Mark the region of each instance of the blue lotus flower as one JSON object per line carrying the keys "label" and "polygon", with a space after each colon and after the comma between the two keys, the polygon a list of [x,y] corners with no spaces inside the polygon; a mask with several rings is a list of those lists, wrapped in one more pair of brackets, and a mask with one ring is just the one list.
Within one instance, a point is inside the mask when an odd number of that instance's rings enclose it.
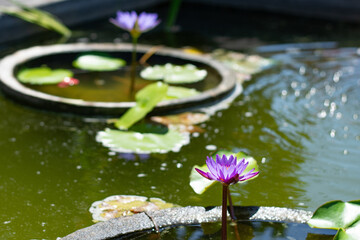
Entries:
{"label": "blue lotus flower", "polygon": [[216,163],[212,157],[207,157],[206,163],[208,168],[210,172],[205,172],[199,169],[195,168],[196,171],[204,177],[210,180],[215,180],[221,182],[225,185],[235,184],[240,181],[244,181],[254,177],[260,173],[258,172],[254,172],[255,168],[248,172],[244,174],[243,173],[249,163],[244,159],[237,164],[237,158],[232,155],[230,155],[228,159],[224,154],[222,158],[218,155],[216,155]]}
{"label": "blue lotus flower", "polygon": [[157,26],[160,22],[158,18],[158,14],[154,13],[149,13],[143,12],[138,15],[135,11],[129,12],[118,11],[117,13],[117,17],[115,19],[113,18],[110,19],[110,22],[119,27],[125,30],[130,32],[131,34],[135,34],[139,35],[144,32],[146,32],[152,29]]}

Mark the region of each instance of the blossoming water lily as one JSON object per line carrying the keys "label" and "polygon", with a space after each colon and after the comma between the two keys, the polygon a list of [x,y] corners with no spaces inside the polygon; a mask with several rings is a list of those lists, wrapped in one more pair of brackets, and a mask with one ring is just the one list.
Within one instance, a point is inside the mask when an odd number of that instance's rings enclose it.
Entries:
{"label": "blossoming water lily", "polygon": [[134,37],[139,37],[140,33],[146,32],[152,29],[157,26],[160,22],[158,18],[158,14],[154,13],[149,13],[143,12],[138,15],[135,11],[129,12],[117,11],[117,16],[114,20],[114,18],[110,19],[110,22],[124,30],[129,31],[133,38]]}
{"label": "blossoming water lily", "polygon": [[245,162],[245,159],[237,163],[237,158],[232,155],[230,155],[228,159],[225,154],[221,157],[218,155],[216,155],[216,163],[212,157],[207,157],[206,163],[208,168],[210,172],[205,172],[201,170],[196,168],[196,171],[204,177],[210,180],[215,180],[221,182],[225,185],[235,184],[240,181],[244,181],[256,176],[260,172],[254,172],[255,168],[248,172],[242,175],[242,174],[248,165],[248,162]]}
{"label": "blossoming water lily", "polygon": [[109,21],[120,28],[129,32],[132,38],[133,47],[132,58],[131,73],[130,80],[131,78],[130,90],[130,94],[134,94],[135,84],[136,62],[136,51],[137,41],[142,32],[146,32],[152,29],[157,26],[160,22],[156,13],[149,13],[143,12],[138,15],[135,11],[129,12],[118,11],[116,19],[112,18]]}
{"label": "blossoming water lily", "polygon": [[221,182],[223,186],[222,211],[222,240],[227,240],[227,204],[229,192],[229,185],[234,184],[240,181],[244,181],[252,178],[259,174],[259,172],[254,172],[255,168],[246,173],[243,174],[249,163],[244,159],[238,163],[237,158],[232,155],[228,157],[224,154],[221,158],[217,153],[216,157],[216,161],[211,157],[207,157],[206,163],[209,170],[209,172],[205,172],[197,168],[194,169],[204,177],[210,180],[213,180]]}

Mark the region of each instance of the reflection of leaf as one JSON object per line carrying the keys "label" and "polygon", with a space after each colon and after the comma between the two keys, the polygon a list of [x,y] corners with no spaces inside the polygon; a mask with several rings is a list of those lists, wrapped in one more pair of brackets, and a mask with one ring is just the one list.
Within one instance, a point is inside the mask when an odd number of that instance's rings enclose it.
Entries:
{"label": "reflection of leaf", "polygon": [[314,213],[312,217],[308,222],[308,226],[316,228],[338,229],[338,232],[333,240],[356,240],[360,239],[360,200],[345,202],[339,200],[335,200],[326,203],[320,206]]}
{"label": "reflection of leaf", "polygon": [[189,143],[189,134],[179,132],[170,128],[167,133],[163,134],[146,133],[132,132],[128,132],[117,130],[106,129],[105,131],[98,132],[97,137],[96,136],[97,141],[102,143],[105,147],[109,147],[112,151],[119,152],[147,153],[165,153],[171,151],[178,152],[182,146]]}
{"label": "reflection of leaf", "polygon": [[17,9],[10,7],[2,7],[0,8],[0,12],[16,17],[28,22],[33,23],[49,30],[55,31],[67,37],[71,36],[71,31],[54,16],[47,12],[34,8],[28,7],[16,1],[12,1],[13,3],[19,7],[19,9]]}
{"label": "reflection of leaf", "polygon": [[72,77],[73,75],[74,74],[70,71],[65,69],[57,69],[53,70],[47,67],[38,67],[40,68],[25,69],[20,71],[17,76],[19,80],[20,81],[24,83],[37,84],[54,84],[62,82],[66,77]]}
{"label": "reflection of leaf", "polygon": [[115,122],[115,126],[120,129],[127,129],[133,125],[133,124],[142,119],[165,97],[168,87],[168,85],[161,82],[156,82],[158,83],[151,84],[147,86],[138,92],[135,97],[136,99],[136,105],[127,111],[120,119]]}
{"label": "reflection of leaf", "polygon": [[111,71],[116,70],[125,65],[126,63],[123,59],[117,58],[113,58],[104,56],[89,54],[85,55],[83,55],[79,57],[73,62],[73,66],[80,69],[94,71]]}
{"label": "reflection of leaf", "polygon": [[192,83],[200,81],[205,78],[207,74],[207,70],[199,70],[195,66],[191,64],[187,64],[182,66],[178,65],[174,65],[169,63],[164,65],[156,65],[152,67],[148,67],[142,70],[140,74],[142,78],[149,80],[163,80],[168,83],[174,83],[172,84],[183,83]]}
{"label": "reflection of leaf", "polygon": [[[190,175],[190,185],[197,194],[201,194],[205,192],[209,187],[213,185],[217,181],[212,181],[205,178],[200,175],[195,169],[196,168],[197,168],[205,172],[209,172],[208,168],[206,164],[205,164],[201,166],[200,167],[196,165],[192,168]],[[249,156],[242,152],[240,152],[236,154],[229,151],[219,151],[212,155],[213,159],[215,159],[217,154],[221,155],[220,156],[224,155],[228,156],[233,155],[237,157],[238,161],[244,159],[249,163],[247,167],[244,171],[244,174],[250,171],[255,168],[254,172],[255,171],[258,171],[258,166],[256,160],[250,156]],[[240,184],[253,179],[256,177],[240,182]]]}
{"label": "reflection of leaf", "polygon": [[186,98],[198,95],[200,92],[197,91],[197,90],[189,88],[179,87],[169,86],[168,89],[165,100],[166,98],[167,100],[174,99]]}
{"label": "reflection of leaf", "polygon": [[124,195],[116,195],[105,198],[104,200],[94,202],[91,206],[89,210],[92,213],[93,221],[97,222],[100,221],[106,221],[113,218],[126,216],[141,212],[147,211],[151,211],[169,208],[178,207],[177,205],[163,201],[162,199],[156,198],[150,198],[149,202],[146,197],[140,196]]}

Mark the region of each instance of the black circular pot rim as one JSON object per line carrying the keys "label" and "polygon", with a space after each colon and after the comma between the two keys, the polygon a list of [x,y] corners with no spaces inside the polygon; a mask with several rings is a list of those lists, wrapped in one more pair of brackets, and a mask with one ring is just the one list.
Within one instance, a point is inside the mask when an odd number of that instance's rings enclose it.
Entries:
{"label": "black circular pot rim", "polygon": [[[79,53],[89,51],[98,51],[109,52],[114,51],[118,52],[125,51],[127,52],[132,51],[132,45],[127,43],[73,43],[69,44],[62,44],[32,47],[18,51],[2,59],[0,63],[0,82],[5,93],[19,100],[23,100],[28,103],[40,107],[54,107],[61,111],[66,111],[84,113],[98,113],[102,114],[123,112],[137,104],[134,102],[111,102],[89,101],[78,99],[66,98],[48,94],[28,88],[17,80],[14,75],[14,71],[17,66],[30,60],[45,56],[62,53]],[[183,107],[187,108],[199,105],[203,105],[218,101],[228,95],[234,90],[236,83],[236,77],[233,71],[227,68],[220,63],[206,56],[200,56],[187,54],[177,49],[162,47],[156,53],[156,55],[168,56],[205,64],[215,69],[221,77],[221,82],[214,88],[205,91],[196,96],[182,99],[169,100],[160,102],[154,110],[157,112],[172,110],[177,110]],[[137,51],[145,53],[153,46],[143,45],[137,45]]]}
{"label": "black circular pot rim", "polygon": [[[221,207],[210,207],[206,208],[197,206],[189,206],[187,207],[172,208],[155,211],[148,211],[129,216],[111,219],[104,222],[100,222],[85,228],[76,231],[60,239],[63,240],[71,240],[80,239],[85,240],[96,239],[100,240],[111,239],[132,233],[158,228],[193,224],[197,224],[209,222],[217,222],[221,221],[221,217],[222,211]],[[249,206],[234,206],[236,216],[239,221],[265,221],[276,222],[299,223],[305,223],[312,217],[312,212],[303,210],[277,207]]]}

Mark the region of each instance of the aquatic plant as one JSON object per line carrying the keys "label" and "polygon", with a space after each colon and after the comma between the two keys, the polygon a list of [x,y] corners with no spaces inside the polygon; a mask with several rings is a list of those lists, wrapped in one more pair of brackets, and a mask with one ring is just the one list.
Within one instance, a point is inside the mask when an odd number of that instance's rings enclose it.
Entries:
{"label": "aquatic plant", "polygon": [[129,12],[118,11],[115,19],[111,17],[110,22],[116,26],[124,30],[129,32],[132,38],[133,47],[132,56],[131,74],[130,95],[134,92],[135,81],[136,63],[136,51],[137,43],[138,39],[142,33],[146,32],[156,27],[160,22],[156,13],[149,13],[143,12],[138,15],[135,11]]}
{"label": "aquatic plant", "polygon": [[334,240],[356,240],[360,239],[360,200],[356,200],[345,202],[339,200],[335,200],[326,203],[320,206],[314,213],[312,217],[308,222],[309,227],[318,228],[333,229],[338,230],[335,236],[334,235]]}
{"label": "aquatic plant", "polygon": [[227,205],[228,189],[229,185],[248,180],[254,177],[259,174],[259,172],[255,172],[255,168],[254,168],[248,172],[243,172],[247,167],[249,163],[244,160],[237,162],[237,157],[231,154],[228,158],[225,154],[221,157],[217,153],[216,157],[216,161],[211,157],[207,157],[206,164],[210,172],[206,172],[196,168],[195,169],[200,175],[209,180],[214,180],[222,183],[223,187],[222,210],[222,239],[225,240],[227,239],[227,233],[226,229],[227,221]]}

